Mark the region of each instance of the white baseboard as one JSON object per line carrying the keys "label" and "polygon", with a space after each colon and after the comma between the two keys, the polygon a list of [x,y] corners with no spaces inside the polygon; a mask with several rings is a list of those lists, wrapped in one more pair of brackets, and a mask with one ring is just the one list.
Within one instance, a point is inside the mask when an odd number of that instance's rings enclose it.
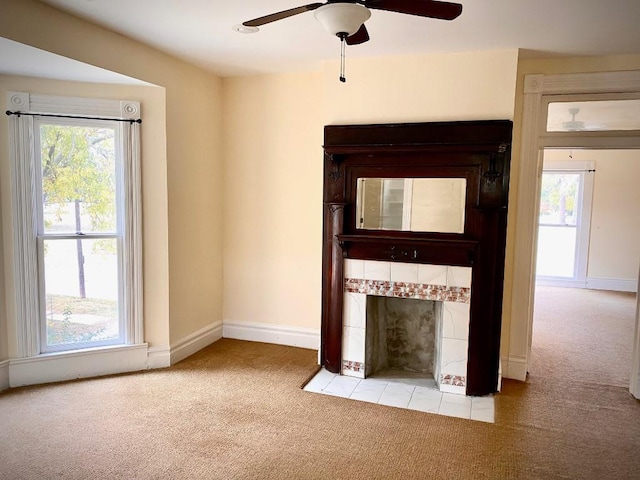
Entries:
{"label": "white baseboard", "polygon": [[615,291],[628,292],[637,292],[638,286],[638,279],[595,278],[588,278],[582,281],[549,277],[536,277],[536,286],[565,287]]}
{"label": "white baseboard", "polygon": [[171,351],[169,346],[155,346],[153,347],[149,347],[148,352],[147,367],[148,369],[165,368],[171,366],[171,357],[170,355]]}
{"label": "white baseboard", "polygon": [[221,322],[217,322],[201,329],[171,345],[170,352],[170,363],[172,366],[211,344],[219,340],[223,337],[223,327]]}
{"label": "white baseboard", "polygon": [[0,363],[0,391],[7,388],[115,374],[167,367],[180,361],[216,341],[222,338],[222,322],[201,329],[170,346],[160,346],[150,347],[146,344],[106,347],[69,352],[52,353],[21,359],[11,359]]}
{"label": "white baseboard", "polygon": [[144,370],[147,368],[147,344],[107,347],[70,352],[63,352],[39,355],[35,357],[9,360],[9,385],[13,387],[77,379]]}
{"label": "white baseboard", "polygon": [[319,329],[315,329],[296,327],[290,327],[278,325],[257,323],[224,321],[223,326],[223,337],[227,338],[299,347],[314,350],[318,350],[320,345],[320,333]]}
{"label": "white baseboard", "polygon": [[557,278],[551,277],[536,277],[536,286],[548,286],[552,287],[575,288],[587,288],[587,282],[583,280],[583,281],[564,279]]}
{"label": "white baseboard", "polygon": [[521,381],[525,381],[527,376],[527,365],[526,356],[516,355],[511,355],[508,357],[501,357],[502,369],[502,378],[507,378]]}
{"label": "white baseboard", "polygon": [[0,363],[0,391],[8,389],[10,385],[9,378],[9,361],[7,360]]}
{"label": "white baseboard", "polygon": [[638,286],[638,279],[625,279],[603,278],[588,278],[586,288],[590,289],[629,292],[637,292]]}
{"label": "white baseboard", "polygon": [[640,374],[631,380],[630,384],[629,391],[633,397],[639,400],[640,400]]}

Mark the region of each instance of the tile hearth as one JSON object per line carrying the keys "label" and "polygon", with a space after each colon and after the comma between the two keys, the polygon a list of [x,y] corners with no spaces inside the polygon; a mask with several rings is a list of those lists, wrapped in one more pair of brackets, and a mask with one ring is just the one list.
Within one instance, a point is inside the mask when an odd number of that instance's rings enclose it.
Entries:
{"label": "tile hearth", "polygon": [[362,379],[330,373],[323,368],[305,385],[304,390],[308,392],[324,394],[395,407],[485,422],[494,424],[494,399],[492,395],[481,397],[473,397],[443,392],[439,391],[433,379],[421,377],[410,373],[393,370],[383,371],[373,377]]}

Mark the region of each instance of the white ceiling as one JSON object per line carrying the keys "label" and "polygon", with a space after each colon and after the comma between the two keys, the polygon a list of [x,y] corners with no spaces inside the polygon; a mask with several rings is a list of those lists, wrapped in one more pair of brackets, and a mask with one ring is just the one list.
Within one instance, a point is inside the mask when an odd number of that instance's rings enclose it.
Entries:
{"label": "white ceiling", "polygon": [[[340,42],[326,33],[315,19],[311,11],[261,27],[261,31],[254,34],[241,34],[232,30],[232,26],[253,18],[306,4],[308,0],[40,0],[46,3],[173,54],[223,76],[292,70],[310,67],[320,61],[338,58]],[[347,58],[374,56],[525,48],[531,56],[640,54],[640,0],[462,0],[463,12],[459,18],[450,22],[375,10],[366,24],[372,41],[347,48]]]}

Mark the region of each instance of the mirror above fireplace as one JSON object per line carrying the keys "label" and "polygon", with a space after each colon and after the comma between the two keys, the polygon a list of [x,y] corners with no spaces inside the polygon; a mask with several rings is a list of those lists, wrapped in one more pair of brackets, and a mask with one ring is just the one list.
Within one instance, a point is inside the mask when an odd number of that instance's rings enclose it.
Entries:
{"label": "mirror above fireplace", "polygon": [[368,230],[381,230],[464,234],[466,190],[466,178],[358,178],[356,197],[356,228]]}

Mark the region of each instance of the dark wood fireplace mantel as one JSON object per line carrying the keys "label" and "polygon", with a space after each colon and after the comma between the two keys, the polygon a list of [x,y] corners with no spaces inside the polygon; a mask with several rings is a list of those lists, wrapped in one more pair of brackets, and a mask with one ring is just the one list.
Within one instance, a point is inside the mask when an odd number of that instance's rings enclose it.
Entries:
{"label": "dark wood fireplace mantel", "polygon": [[[467,395],[483,395],[496,391],[498,373],[504,270],[504,259],[512,121],[471,121],[405,124],[325,126],[322,324],[321,362],[330,372],[339,373],[341,366],[344,283],[343,263],[345,258],[472,267],[472,279],[467,384]],[[379,230],[363,230],[356,226],[356,199],[358,178],[466,178],[466,194],[464,232],[460,234]]]}

